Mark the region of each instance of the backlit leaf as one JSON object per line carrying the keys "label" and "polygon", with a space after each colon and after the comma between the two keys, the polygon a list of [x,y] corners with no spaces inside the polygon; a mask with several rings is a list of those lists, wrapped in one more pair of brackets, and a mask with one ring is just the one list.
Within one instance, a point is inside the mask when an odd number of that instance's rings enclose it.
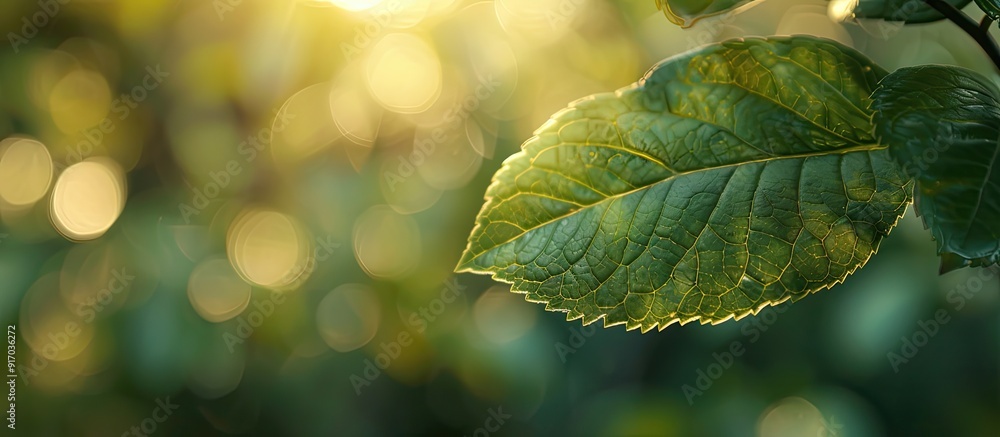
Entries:
{"label": "backlit leaf", "polygon": [[757,312],[765,306],[796,299],[839,282],[866,262],[909,204],[912,185],[873,137],[868,97],[885,72],[855,51],[830,40],[801,36],[726,41],[665,60],[633,86],[579,100],[552,116],[495,175],[457,270],[491,274],[550,310],[569,312],[568,317],[589,323],[604,317],[606,326],[620,324],[645,330],[696,320],[715,323]]}

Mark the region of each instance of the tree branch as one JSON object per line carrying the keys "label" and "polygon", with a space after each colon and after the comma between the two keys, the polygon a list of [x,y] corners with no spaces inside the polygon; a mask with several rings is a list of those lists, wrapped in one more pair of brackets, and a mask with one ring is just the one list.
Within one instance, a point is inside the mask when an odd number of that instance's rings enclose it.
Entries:
{"label": "tree branch", "polygon": [[1000,69],[1000,51],[995,40],[988,32],[988,23],[985,18],[981,24],[976,22],[953,5],[943,0],[922,0],[927,4],[936,10],[958,26],[975,40],[986,53],[997,68]]}
{"label": "tree branch", "polygon": [[988,15],[984,15],[983,19],[981,21],[979,26],[980,30],[984,32],[988,32],[991,25],[993,24],[994,20]]}

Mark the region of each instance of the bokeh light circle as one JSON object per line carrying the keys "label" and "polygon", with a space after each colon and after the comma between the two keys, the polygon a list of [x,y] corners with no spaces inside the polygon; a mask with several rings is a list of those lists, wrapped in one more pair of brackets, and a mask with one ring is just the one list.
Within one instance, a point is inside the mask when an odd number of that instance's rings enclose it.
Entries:
{"label": "bokeh light circle", "polygon": [[370,208],[357,219],[354,230],[353,239],[355,256],[362,267],[370,276],[388,278],[405,276],[416,267],[421,248],[420,231],[416,223],[410,216],[399,214],[387,205],[379,205]]}
{"label": "bokeh light circle", "polygon": [[316,323],[317,331],[328,346],[337,352],[348,352],[362,347],[372,340],[377,333],[381,318],[380,306],[373,290],[367,286],[355,284],[345,284],[331,291],[321,300],[316,310]]}
{"label": "bokeh light circle", "polygon": [[802,397],[789,397],[772,404],[760,417],[757,427],[757,435],[761,437],[788,437],[826,435],[827,427],[822,414],[812,403]]}
{"label": "bokeh light circle", "polygon": [[505,344],[522,337],[535,326],[537,314],[534,308],[524,301],[523,295],[511,293],[508,286],[494,286],[481,295],[477,300],[473,308],[473,318],[478,331],[486,338],[495,344]]}
{"label": "bokeh light circle", "polygon": [[126,185],[124,172],[114,161],[104,158],[92,158],[68,167],[58,178],[52,191],[50,219],[57,231],[68,239],[79,241],[95,239],[104,234],[116,221],[125,205],[126,193]]}
{"label": "bokeh light circle", "polygon": [[8,138],[0,142],[0,200],[9,205],[17,207],[23,207],[32,205],[39,201],[48,191],[53,177],[53,163],[47,148],[39,142],[34,140],[17,138]]}
{"label": "bokeh light circle", "polygon": [[273,289],[280,289],[306,279],[311,272],[311,244],[305,232],[296,219],[285,214],[274,211],[251,208],[243,213],[231,224],[227,236],[227,251],[231,264],[243,279],[252,284]]}
{"label": "bokeh light circle", "polygon": [[[51,361],[65,361],[78,356],[89,346],[94,336],[94,328],[87,321],[71,311],[60,297],[59,275],[56,271],[40,277],[29,289],[22,300],[19,314],[20,326],[20,335],[39,358]],[[89,314],[90,307],[78,307],[73,309],[83,314]]]}
{"label": "bokeh light circle", "polygon": [[249,306],[252,292],[251,286],[241,279],[227,259],[223,258],[212,258],[199,264],[190,275],[188,283],[188,297],[193,307],[200,316],[208,321],[218,323],[234,318]]}
{"label": "bokeh light circle", "polygon": [[87,69],[76,69],[65,76],[54,85],[49,96],[48,106],[52,118],[58,128],[63,132],[72,134],[96,125],[103,120],[111,109],[111,93],[107,82],[101,74]]}
{"label": "bokeh light circle", "polygon": [[443,73],[441,61],[436,52],[428,43],[411,34],[395,33],[385,36],[376,43],[367,59],[365,73],[366,82],[374,98],[385,108],[400,113],[419,113],[429,108],[441,94]]}

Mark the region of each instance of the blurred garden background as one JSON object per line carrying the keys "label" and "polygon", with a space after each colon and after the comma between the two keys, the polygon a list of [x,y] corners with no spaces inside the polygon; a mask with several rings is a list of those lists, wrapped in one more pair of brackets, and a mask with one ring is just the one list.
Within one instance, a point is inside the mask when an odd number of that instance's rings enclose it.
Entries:
{"label": "blurred garden background", "polygon": [[[452,274],[492,174],[549,116],[577,98],[627,86],[659,60],[701,45],[738,36],[809,33],[854,46],[888,69],[923,63],[957,64],[1000,78],[978,46],[950,22],[911,26],[875,21],[836,21],[838,6],[822,1],[767,0],[740,12],[706,19],[686,30],[669,23],[652,0],[11,0],[0,3],[0,173],[0,315],[15,333],[15,364],[16,428],[3,431],[28,435],[433,435],[758,436],[1000,435],[1000,281],[995,270],[966,269],[939,276],[934,244],[911,210],[866,267],[832,290],[743,319],[714,326],[676,325],[648,333],[569,322],[484,276]],[[964,10],[975,18],[983,16],[972,4]]]}

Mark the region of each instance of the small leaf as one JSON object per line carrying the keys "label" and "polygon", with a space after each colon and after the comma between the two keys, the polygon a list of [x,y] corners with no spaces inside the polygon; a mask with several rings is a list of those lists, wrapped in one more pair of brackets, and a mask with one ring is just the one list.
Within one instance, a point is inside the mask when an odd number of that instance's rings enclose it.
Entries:
{"label": "small leaf", "polygon": [[[835,9],[849,8],[849,5],[854,5],[853,10],[855,18],[881,19],[886,21],[903,22],[910,24],[928,23],[946,18],[923,0],[832,0]],[[969,4],[973,0],[944,0],[959,9]]]}
{"label": "small leaf", "polygon": [[685,28],[692,26],[696,21],[706,17],[716,15],[749,3],[756,0],[656,0],[656,4],[658,9],[662,10],[670,21]]}
{"label": "small leaf", "polygon": [[603,317],[607,327],[619,324],[645,331],[679,322],[715,323],[757,312],[766,306],[797,299],[840,282],[868,260],[909,204],[912,186],[873,135],[869,95],[885,72],[854,50],[825,39],[801,36],[729,40],[665,60],[633,86],[576,101],[547,121],[495,175],[457,270],[491,274],[549,310],[569,312],[568,317],[590,323]]}
{"label": "small leaf", "polygon": [[[937,241],[939,251],[944,257],[943,269],[969,264],[977,266],[997,263],[1000,258],[1000,92],[989,79],[973,71],[957,67],[927,65],[900,69],[884,78],[873,95],[873,108],[876,112],[876,133],[891,151],[906,173],[916,178],[916,208]],[[948,254],[958,255],[964,262],[955,261]]]}
{"label": "small leaf", "polygon": [[985,12],[987,16],[994,20],[1000,19],[1000,0],[975,0],[976,4]]}

